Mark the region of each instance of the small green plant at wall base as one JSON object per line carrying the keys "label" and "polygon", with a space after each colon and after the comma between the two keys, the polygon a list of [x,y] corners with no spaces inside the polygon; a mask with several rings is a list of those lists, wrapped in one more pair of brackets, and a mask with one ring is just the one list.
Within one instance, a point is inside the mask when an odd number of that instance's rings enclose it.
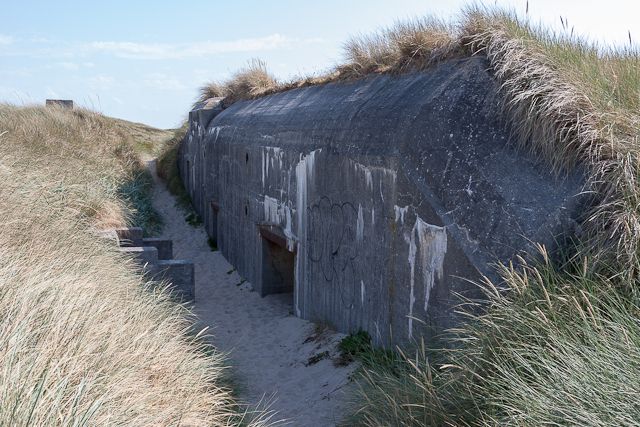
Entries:
{"label": "small green plant at wall base", "polygon": [[342,360],[348,363],[352,361],[361,354],[372,350],[371,339],[369,334],[365,331],[361,330],[353,334],[349,335],[341,340],[338,347],[341,353]]}
{"label": "small green plant at wall base", "polygon": [[340,352],[340,357],[334,361],[337,366],[344,366],[358,359],[364,367],[373,366],[386,366],[395,362],[397,358],[394,352],[374,347],[372,343],[370,335],[365,331],[361,330],[342,339],[338,345]]}
{"label": "small green plant at wall base", "polygon": [[202,221],[200,217],[197,213],[193,212],[188,212],[185,216],[185,221],[190,225],[194,227],[198,227],[198,226],[202,225]]}

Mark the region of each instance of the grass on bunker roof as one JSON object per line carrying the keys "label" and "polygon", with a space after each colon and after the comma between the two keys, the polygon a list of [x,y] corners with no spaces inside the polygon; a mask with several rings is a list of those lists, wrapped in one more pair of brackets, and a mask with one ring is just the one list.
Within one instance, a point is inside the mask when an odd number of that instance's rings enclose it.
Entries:
{"label": "grass on bunker roof", "polygon": [[[460,310],[468,314],[468,320],[442,338],[453,343],[444,350],[418,341],[413,348],[400,350],[396,362],[365,366],[358,378],[360,389],[347,424],[380,425],[640,425],[640,411],[636,402],[640,392],[640,336],[638,278],[640,271],[640,146],[640,56],[636,44],[623,47],[598,46],[574,35],[570,27],[557,34],[505,10],[473,6],[463,9],[456,21],[448,22],[430,17],[408,21],[370,35],[353,38],[346,43],[344,62],[326,74],[279,83],[276,79],[245,80],[244,90],[225,102],[250,99],[293,88],[363,77],[372,74],[422,71],[450,58],[484,55],[491,71],[501,86],[504,111],[520,147],[547,161],[559,175],[578,167],[588,176],[585,190],[593,195],[593,205],[582,223],[583,233],[563,263],[551,262],[544,248],[539,248],[542,262],[500,266],[501,283],[483,283],[485,301],[461,301]],[[468,307],[483,306],[482,314],[469,314]]]}

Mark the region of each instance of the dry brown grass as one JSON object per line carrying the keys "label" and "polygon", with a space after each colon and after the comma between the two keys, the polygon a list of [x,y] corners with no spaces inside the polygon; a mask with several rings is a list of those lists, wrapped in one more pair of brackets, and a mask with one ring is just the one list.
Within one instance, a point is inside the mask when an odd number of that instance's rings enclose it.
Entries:
{"label": "dry brown grass", "polygon": [[637,179],[640,169],[640,152],[638,141],[640,134],[640,57],[636,49],[620,50],[603,49],[571,36],[555,36],[543,29],[531,27],[511,14],[495,10],[469,9],[465,13],[460,32],[460,43],[469,48],[471,53],[487,55],[492,71],[501,84],[506,115],[511,121],[521,146],[548,161],[556,171],[584,168],[588,179],[587,190],[594,194],[595,204],[583,226],[586,232],[579,255],[588,255],[597,258],[594,267],[621,276],[620,281],[624,286],[637,276],[640,266],[640,190]]}
{"label": "dry brown grass", "polygon": [[454,34],[454,29],[451,24],[433,17],[427,17],[404,22],[400,22],[392,27],[373,34],[354,37],[347,41],[344,46],[345,63],[337,67],[338,74],[334,78],[339,79],[358,78],[372,73],[401,72],[422,70],[445,58],[449,58],[461,53],[461,49]]}
{"label": "dry brown grass", "polygon": [[273,92],[279,85],[275,78],[267,71],[266,64],[262,61],[258,59],[252,59],[246,67],[238,71],[228,80],[223,83],[212,82],[202,87],[201,90],[200,101],[215,97],[224,97],[227,105],[239,100],[255,98]]}
{"label": "dry brown grass", "polygon": [[189,333],[191,322],[186,309],[173,303],[163,291],[148,286],[131,264],[111,244],[93,236],[91,231],[98,227],[126,224],[131,208],[118,197],[118,184],[127,179],[138,160],[129,135],[132,127],[154,139],[160,132],[133,124],[123,124],[88,111],[70,111],[54,108],[0,106],[0,247],[0,420],[0,425],[117,425],[138,426],[161,425],[228,425],[234,423],[236,408],[228,392],[218,386],[223,371],[221,355],[215,353],[206,355],[202,344]]}

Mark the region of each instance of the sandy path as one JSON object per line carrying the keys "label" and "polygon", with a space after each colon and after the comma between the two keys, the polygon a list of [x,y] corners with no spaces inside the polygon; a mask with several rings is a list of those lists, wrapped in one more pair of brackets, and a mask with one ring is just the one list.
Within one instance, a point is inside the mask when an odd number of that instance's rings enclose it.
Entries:
{"label": "sandy path", "polygon": [[[203,227],[192,227],[185,222],[183,213],[175,206],[175,202],[155,173],[155,161],[149,161],[149,167],[156,183],[154,190],[154,205],[165,221],[162,237],[173,239],[174,258],[191,260],[195,263],[196,293],[195,311],[202,325],[211,327],[213,346],[228,355],[241,400],[251,406],[273,397],[272,409],[278,411],[278,419],[288,419],[293,426],[309,426],[314,427],[333,426],[342,419],[346,389],[354,386],[348,379],[355,366],[335,367],[332,359],[337,355],[336,345],[343,336],[328,330],[317,336],[315,325],[292,315],[292,294],[272,295],[262,298],[252,290],[249,282],[240,283],[242,279],[228,262],[220,253],[211,251]],[[328,352],[329,356],[309,365],[309,358]]]}

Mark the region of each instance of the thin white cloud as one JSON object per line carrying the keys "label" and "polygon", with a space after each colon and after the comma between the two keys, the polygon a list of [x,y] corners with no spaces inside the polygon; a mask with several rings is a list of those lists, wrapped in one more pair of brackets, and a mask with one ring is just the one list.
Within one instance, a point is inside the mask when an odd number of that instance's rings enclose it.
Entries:
{"label": "thin white cloud", "polygon": [[90,87],[95,90],[107,90],[111,88],[115,83],[115,78],[109,75],[100,74],[91,77],[87,80]]}
{"label": "thin white cloud", "polygon": [[109,53],[122,58],[149,59],[177,59],[193,57],[201,57],[225,53],[254,52],[286,48],[301,42],[318,43],[319,39],[310,39],[306,40],[294,39],[278,34],[274,34],[259,38],[250,38],[231,41],[211,41],[188,43],[145,43],[104,41],[88,43],[84,48],[90,51]]}
{"label": "thin white cloud", "polygon": [[144,80],[144,84],[149,87],[159,90],[184,90],[186,87],[181,81],[176,78],[167,75],[162,73],[153,73],[146,76]]}
{"label": "thin white cloud", "polygon": [[0,34],[0,45],[9,45],[13,43],[14,41],[13,37],[5,35]]}
{"label": "thin white cloud", "polygon": [[50,64],[44,67],[47,69],[51,69],[60,68],[67,70],[74,71],[79,70],[82,68],[92,68],[96,65],[91,62],[82,62],[80,63],[76,62],[66,61],[64,62],[58,62]]}
{"label": "thin white cloud", "polygon": [[55,65],[59,66],[61,68],[68,70],[78,70],[80,67],[80,65],[76,63],[72,62],[61,62]]}

